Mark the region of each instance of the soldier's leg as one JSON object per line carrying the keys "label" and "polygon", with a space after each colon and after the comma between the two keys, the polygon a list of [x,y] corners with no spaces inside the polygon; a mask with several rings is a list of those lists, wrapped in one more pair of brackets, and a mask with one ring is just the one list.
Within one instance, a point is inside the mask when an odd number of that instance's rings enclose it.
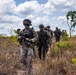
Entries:
{"label": "soldier's leg", "polygon": [[33,48],[28,48],[27,59],[27,67],[28,75],[31,75],[32,68],[33,58],[34,57]]}
{"label": "soldier's leg", "polygon": [[57,37],[55,35],[55,42],[57,42]]}
{"label": "soldier's leg", "polygon": [[43,61],[45,61],[46,56],[48,47],[43,47]]}
{"label": "soldier's leg", "polygon": [[50,47],[49,43],[46,47],[46,55]]}
{"label": "soldier's leg", "polygon": [[56,42],[58,42],[59,41],[59,37],[57,35],[56,37]]}
{"label": "soldier's leg", "polygon": [[50,40],[50,47],[51,49],[52,41],[52,37]]}
{"label": "soldier's leg", "polygon": [[58,42],[58,37],[56,37],[56,42]]}
{"label": "soldier's leg", "polygon": [[27,57],[27,52],[26,47],[21,47],[20,53],[21,57],[21,64],[22,62],[25,66]]}
{"label": "soldier's leg", "polygon": [[60,41],[60,35],[58,38],[58,41]]}
{"label": "soldier's leg", "polygon": [[41,51],[42,47],[40,45],[38,48],[38,53],[40,60],[41,58]]}
{"label": "soldier's leg", "polygon": [[35,57],[36,57],[35,47],[33,47],[34,58]]}

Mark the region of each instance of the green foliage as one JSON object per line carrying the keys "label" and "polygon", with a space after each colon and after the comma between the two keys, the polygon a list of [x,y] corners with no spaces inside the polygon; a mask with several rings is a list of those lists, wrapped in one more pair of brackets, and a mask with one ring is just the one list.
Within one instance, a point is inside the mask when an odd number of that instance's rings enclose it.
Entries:
{"label": "green foliage", "polygon": [[67,32],[64,32],[64,34],[67,38],[69,36]]}
{"label": "green foliage", "polygon": [[64,41],[69,41],[69,37],[65,36],[63,38]]}
{"label": "green foliage", "polygon": [[73,43],[69,41],[64,41],[66,42],[57,42],[55,47],[54,50],[57,51],[63,49],[70,48],[73,44]]}
{"label": "green foliage", "polygon": [[70,42],[59,42],[55,44],[60,48],[68,48],[72,46],[73,44],[73,43],[69,41]]}
{"label": "green foliage", "polygon": [[74,29],[76,25],[76,11],[69,11],[66,16],[67,20],[67,25],[69,26],[69,30],[70,36],[71,38],[71,34]]}
{"label": "green foliage", "polygon": [[12,42],[17,43],[17,36],[13,36],[15,35],[11,36]]}
{"label": "green foliage", "polygon": [[76,65],[76,58],[72,58],[72,60],[70,61],[74,62],[72,63]]}
{"label": "green foliage", "polygon": [[72,26],[75,27],[76,26],[76,22],[74,22]]}
{"label": "green foliage", "polygon": [[69,11],[66,16],[68,21],[70,19],[71,22],[75,22],[76,15],[76,11]]}

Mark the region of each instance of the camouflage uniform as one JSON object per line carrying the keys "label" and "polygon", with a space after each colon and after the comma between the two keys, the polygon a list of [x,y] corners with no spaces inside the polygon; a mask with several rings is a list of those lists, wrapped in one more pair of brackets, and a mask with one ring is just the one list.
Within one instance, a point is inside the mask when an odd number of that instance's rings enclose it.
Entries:
{"label": "camouflage uniform", "polygon": [[[26,25],[30,25],[29,26],[31,25],[27,24],[26,20],[27,22],[27,19],[25,19],[25,24],[24,22],[25,27],[22,31],[21,29],[21,34],[24,35],[26,35],[26,40],[30,40],[31,42],[32,43],[28,42],[26,44],[24,40],[21,41],[21,52],[20,50],[21,57],[21,61],[25,66],[26,64],[27,72],[28,74],[26,75],[30,75],[31,74],[32,66],[32,62],[34,55],[33,49],[34,49],[33,43],[37,40],[37,35],[35,31],[33,30],[34,31],[30,31],[31,28],[28,28],[27,30]],[[32,37],[31,35],[32,33]],[[19,36],[21,36],[20,34]]]}
{"label": "camouflage uniform", "polygon": [[55,31],[54,31],[56,42],[59,42],[60,41],[61,33],[61,32],[58,28],[57,26]]}
{"label": "camouflage uniform", "polygon": [[50,48],[52,43],[53,32],[50,28],[50,26],[47,26],[47,33],[50,35],[49,42],[48,41]]}
{"label": "camouflage uniform", "polygon": [[[40,31],[38,33],[38,50],[39,58],[42,59],[43,58],[43,61],[45,61],[46,56],[48,49],[48,40],[49,36],[45,30],[44,32],[44,25],[42,24],[39,25]],[[43,56],[43,57],[42,57],[42,56]]]}

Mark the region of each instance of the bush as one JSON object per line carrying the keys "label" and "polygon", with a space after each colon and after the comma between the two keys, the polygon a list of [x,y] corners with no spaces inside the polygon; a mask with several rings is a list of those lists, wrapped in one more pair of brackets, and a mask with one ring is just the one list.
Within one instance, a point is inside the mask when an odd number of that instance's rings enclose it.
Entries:
{"label": "bush", "polygon": [[12,42],[13,42],[17,44],[17,36],[11,36]]}
{"label": "bush", "polygon": [[66,36],[64,37],[63,38],[64,41],[69,41],[69,37]]}
{"label": "bush", "polygon": [[76,58],[72,58],[72,60],[71,60],[73,64],[76,64]]}
{"label": "bush", "polygon": [[71,47],[73,44],[72,42],[68,41],[64,42],[57,42],[55,47],[54,50],[57,51],[61,49],[63,49]]}

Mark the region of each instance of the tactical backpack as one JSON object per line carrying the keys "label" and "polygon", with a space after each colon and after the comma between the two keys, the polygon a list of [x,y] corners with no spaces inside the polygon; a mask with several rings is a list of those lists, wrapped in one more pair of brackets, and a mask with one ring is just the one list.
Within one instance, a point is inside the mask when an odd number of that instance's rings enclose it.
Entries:
{"label": "tactical backpack", "polygon": [[38,34],[39,39],[38,42],[39,45],[47,46],[48,37],[47,33],[43,31],[39,31]]}

